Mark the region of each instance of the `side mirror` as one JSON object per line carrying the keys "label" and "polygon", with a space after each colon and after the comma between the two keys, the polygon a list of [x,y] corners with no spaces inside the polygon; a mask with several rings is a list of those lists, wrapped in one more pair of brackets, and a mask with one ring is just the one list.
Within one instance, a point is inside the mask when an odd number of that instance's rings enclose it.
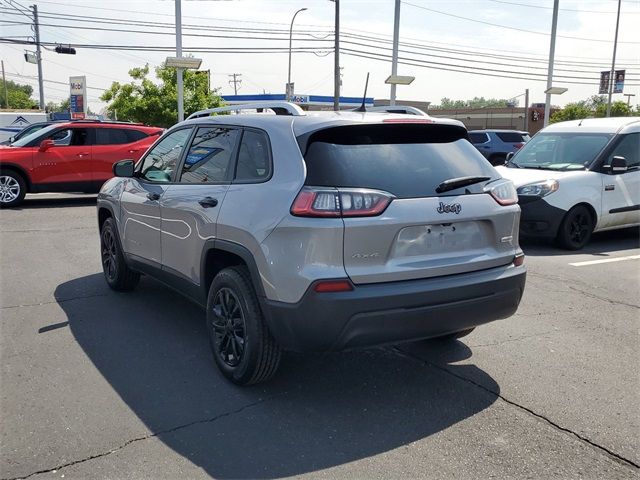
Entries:
{"label": "side mirror", "polygon": [[134,177],[134,160],[127,159],[118,162],[113,165],[113,172],[116,177]]}
{"label": "side mirror", "polygon": [[53,140],[49,139],[46,139],[41,142],[39,146],[39,150],[40,152],[44,152],[48,150],[50,148],[55,146],[55,144]]}
{"label": "side mirror", "polygon": [[611,162],[610,170],[612,174],[619,174],[627,172],[628,168],[627,162],[625,157],[619,156],[614,156]]}
{"label": "side mirror", "polygon": [[513,156],[516,154],[513,152],[509,152],[508,154],[507,152],[506,158],[506,162],[509,162]]}
{"label": "side mirror", "polygon": [[13,143],[15,140],[15,136],[12,136],[7,140],[9,144]]}

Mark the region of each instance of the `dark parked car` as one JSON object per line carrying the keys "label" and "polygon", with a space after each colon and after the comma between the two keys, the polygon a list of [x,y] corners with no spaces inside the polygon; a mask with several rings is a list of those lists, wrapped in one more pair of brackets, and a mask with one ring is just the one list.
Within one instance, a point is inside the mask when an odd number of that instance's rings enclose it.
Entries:
{"label": "dark parked car", "polygon": [[502,130],[492,129],[490,130],[473,130],[469,131],[469,138],[472,144],[489,160],[492,165],[502,165],[505,163],[507,154],[516,151],[523,146],[526,142],[530,140],[529,132],[513,130]]}

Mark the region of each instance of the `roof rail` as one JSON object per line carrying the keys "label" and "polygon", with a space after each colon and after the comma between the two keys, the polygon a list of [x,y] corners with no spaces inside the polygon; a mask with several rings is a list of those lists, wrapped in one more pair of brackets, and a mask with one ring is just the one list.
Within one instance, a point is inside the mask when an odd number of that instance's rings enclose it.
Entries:
{"label": "roof rail", "polygon": [[284,101],[265,101],[263,102],[255,102],[243,104],[220,107],[198,111],[190,115],[187,120],[208,116],[214,113],[220,113],[244,110],[267,109],[271,109],[278,115],[284,115],[301,116],[305,115],[304,111],[298,106],[296,104]]}
{"label": "roof rail", "polygon": [[367,108],[367,112],[383,112],[401,114],[410,114],[422,116],[428,116],[427,113],[415,107],[402,105],[396,105],[392,106],[387,104],[386,106],[376,106]]}

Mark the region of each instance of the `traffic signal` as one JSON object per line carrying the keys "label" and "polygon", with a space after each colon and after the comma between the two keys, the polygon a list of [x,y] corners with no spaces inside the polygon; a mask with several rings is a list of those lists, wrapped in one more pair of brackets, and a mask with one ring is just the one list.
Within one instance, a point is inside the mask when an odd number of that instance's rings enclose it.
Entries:
{"label": "traffic signal", "polygon": [[56,45],[55,49],[56,53],[61,54],[66,54],[75,55],[76,53],[76,49],[69,46]]}

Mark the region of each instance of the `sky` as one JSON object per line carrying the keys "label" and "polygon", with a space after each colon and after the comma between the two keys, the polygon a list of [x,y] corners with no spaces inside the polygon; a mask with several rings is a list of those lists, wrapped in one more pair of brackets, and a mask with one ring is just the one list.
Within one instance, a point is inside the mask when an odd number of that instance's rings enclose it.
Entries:
{"label": "sky", "polygon": [[[515,97],[524,106],[524,91],[529,88],[531,103],[544,102],[552,16],[553,0],[407,0],[400,3],[400,56],[414,65],[398,64],[398,74],[416,76],[412,85],[396,87],[398,100],[428,101],[435,105],[444,97],[456,99]],[[296,16],[293,35],[292,76],[297,94],[333,95],[333,29],[335,4],[328,0],[182,0],[183,52],[203,59],[201,69],[211,70],[211,85],[222,94],[234,94],[229,74],[242,74],[238,94],[284,93],[288,61],[288,30],[293,15],[299,8],[308,8]],[[41,17],[41,41],[76,45],[77,55],[62,55],[50,50],[43,50],[44,100],[58,102],[67,97],[69,76],[86,75],[90,107],[96,113],[106,106],[98,97],[114,81],[129,82],[128,70],[146,63],[156,67],[175,52],[150,52],[83,48],[78,45],[149,46],[175,48],[175,2],[171,0],[35,0]],[[553,86],[568,87],[567,93],[553,97],[552,103],[559,106],[597,94],[599,71],[611,69],[618,0],[559,0],[558,32]],[[342,95],[362,96],[367,71],[370,75],[368,97],[389,98],[389,86],[384,83],[391,71],[394,0],[340,0]],[[631,105],[640,104],[640,0],[622,0],[616,67],[628,71],[624,93],[632,93]],[[23,52],[33,46],[0,43],[0,57],[4,60],[7,79],[34,85],[34,95],[37,99],[37,66],[25,62]],[[0,37],[23,40],[32,34],[28,18],[15,10],[33,5],[25,0],[0,0]],[[197,48],[219,49],[215,52],[201,52]],[[613,100],[628,100],[619,93]],[[501,78],[493,74],[522,78]]]}

